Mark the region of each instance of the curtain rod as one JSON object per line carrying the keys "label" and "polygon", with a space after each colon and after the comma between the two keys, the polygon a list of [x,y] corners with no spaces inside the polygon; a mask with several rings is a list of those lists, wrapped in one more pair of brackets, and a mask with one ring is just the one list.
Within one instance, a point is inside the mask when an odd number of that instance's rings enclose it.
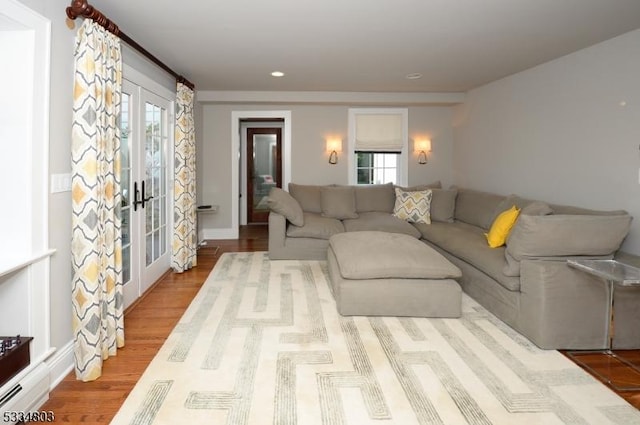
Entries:
{"label": "curtain rod", "polygon": [[66,8],[66,13],[67,17],[73,20],[80,16],[94,21],[110,32],[117,36],[154,63],[174,77],[178,83],[182,83],[194,91],[194,84],[189,81],[184,77],[178,74],[135,41],[119,29],[117,25],[98,10],[89,4],[87,0],[73,0],[70,6]]}

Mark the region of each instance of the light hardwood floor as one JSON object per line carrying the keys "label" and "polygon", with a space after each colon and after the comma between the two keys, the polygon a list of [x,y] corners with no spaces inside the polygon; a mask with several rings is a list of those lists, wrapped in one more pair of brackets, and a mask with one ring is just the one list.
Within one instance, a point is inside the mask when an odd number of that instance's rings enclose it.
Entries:
{"label": "light hardwood floor", "polygon": [[[266,226],[242,226],[239,240],[211,241],[198,251],[198,266],[187,272],[180,274],[169,272],[134,306],[125,313],[125,329],[126,347],[118,351],[118,355],[105,361],[102,377],[93,382],[85,383],[76,380],[73,373],[66,377],[50,394],[50,399],[40,410],[53,410],[57,423],[84,424],[108,424],[116,413],[187,307],[204,282],[220,256],[224,252],[267,251],[268,235]],[[590,365],[600,372],[607,372],[607,362],[603,356],[597,355],[590,359]],[[640,410],[640,391],[629,391],[618,393]],[[619,368],[612,371],[618,378],[631,380],[639,377]],[[640,365],[640,349],[624,353]]]}

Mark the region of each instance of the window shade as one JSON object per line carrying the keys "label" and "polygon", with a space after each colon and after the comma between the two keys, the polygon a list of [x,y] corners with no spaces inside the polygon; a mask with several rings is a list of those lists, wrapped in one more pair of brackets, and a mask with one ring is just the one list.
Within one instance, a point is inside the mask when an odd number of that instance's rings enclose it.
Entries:
{"label": "window shade", "polygon": [[355,151],[364,151],[397,152],[402,151],[403,145],[403,127],[402,115],[396,114],[362,114],[356,116]]}

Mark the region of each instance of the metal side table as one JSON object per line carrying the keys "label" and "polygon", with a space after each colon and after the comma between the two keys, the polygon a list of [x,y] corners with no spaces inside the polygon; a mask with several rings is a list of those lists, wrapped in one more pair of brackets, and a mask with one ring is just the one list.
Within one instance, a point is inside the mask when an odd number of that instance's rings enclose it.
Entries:
{"label": "metal side table", "polygon": [[640,268],[636,267],[613,260],[586,260],[566,260],[569,266],[600,278],[607,285],[608,307],[606,328],[608,343],[608,348],[604,350],[578,351],[572,351],[567,353],[571,358],[585,367],[593,374],[599,377],[610,386],[618,391],[633,390],[640,390],[640,379],[634,385],[618,385],[612,380],[610,371],[608,376],[598,373],[587,364],[579,359],[580,356],[589,355],[600,353],[607,356],[610,366],[617,366],[628,367],[640,378],[640,368],[634,364],[613,351],[613,340],[615,332],[614,307],[615,286],[640,287]]}
{"label": "metal side table", "polygon": [[196,207],[197,217],[197,227],[196,231],[198,240],[197,246],[198,248],[207,244],[206,240],[202,239],[202,240],[199,239],[200,223],[200,219],[201,219],[200,215],[205,214],[216,214],[218,211],[218,205],[201,205]]}

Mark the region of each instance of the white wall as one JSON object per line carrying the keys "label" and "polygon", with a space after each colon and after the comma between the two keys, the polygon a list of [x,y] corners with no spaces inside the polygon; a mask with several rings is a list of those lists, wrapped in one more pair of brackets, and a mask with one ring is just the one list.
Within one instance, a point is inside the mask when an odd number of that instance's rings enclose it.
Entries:
{"label": "white wall", "polygon": [[552,202],[598,209],[625,209],[635,217],[630,234],[623,246],[624,251],[640,255],[640,49],[640,29],[470,91],[464,104],[457,106],[454,121],[454,161],[455,183],[461,186],[506,194],[515,193],[523,196]]}
{"label": "white wall", "polygon": [[[219,205],[219,213],[201,216],[200,229],[226,229],[232,226],[230,189],[232,180],[231,169],[231,111],[245,111],[286,110],[291,112],[292,139],[291,154],[292,182],[304,184],[346,184],[348,180],[346,153],[348,130],[348,105],[238,105],[203,103],[202,108],[201,135],[197,138],[198,148],[198,203]],[[426,135],[432,138],[432,152],[427,165],[419,165],[410,139],[409,184],[412,185],[440,180],[446,185],[453,183],[452,161],[453,149],[453,132],[451,126],[453,112],[450,106],[411,106],[409,110],[409,135],[411,139]],[[337,165],[329,165],[325,144],[328,137],[342,137],[344,152],[340,153]]]}

